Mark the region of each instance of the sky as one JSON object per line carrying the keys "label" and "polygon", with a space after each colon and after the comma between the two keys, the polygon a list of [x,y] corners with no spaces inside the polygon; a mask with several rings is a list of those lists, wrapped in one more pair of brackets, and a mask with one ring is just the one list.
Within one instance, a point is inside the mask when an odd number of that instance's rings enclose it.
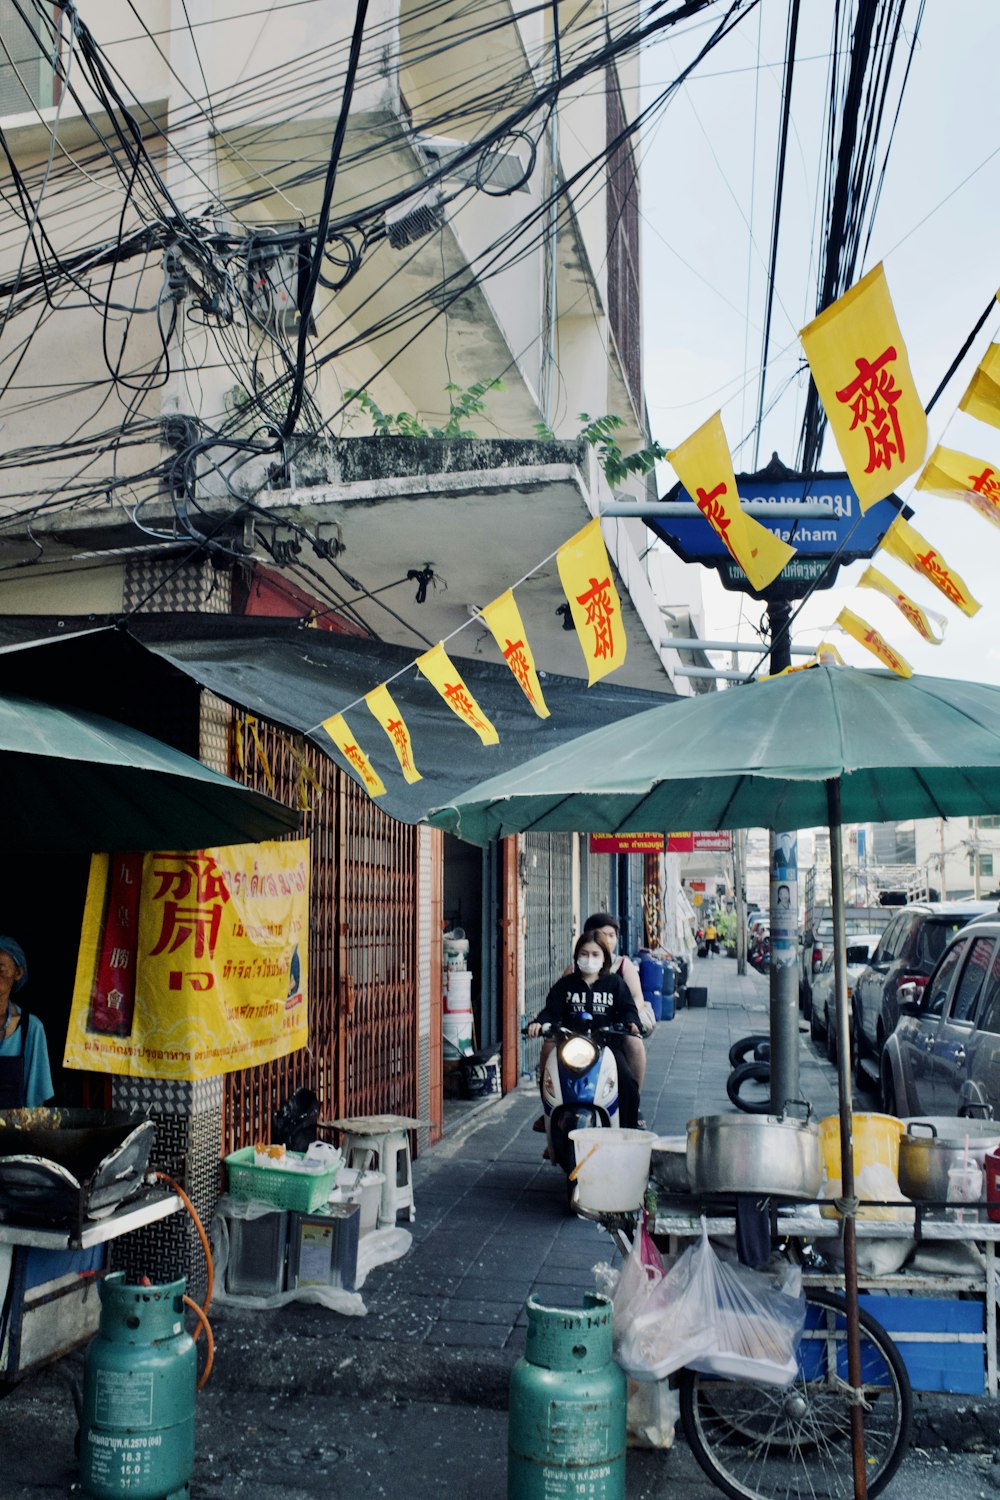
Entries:
{"label": "sky", "polygon": [[[667,448],[681,441],[719,409],[738,471],[755,468],[752,430],[756,413],[787,14],[787,0],[763,0],[688,80],[646,133],[641,147],[644,287],[644,377],[652,434]],[[1000,7],[992,0],[965,0],[948,6],[931,0],[925,11],[871,241],[858,277],[882,260],[918,390],[926,403],[1000,283],[996,204],[1000,198],[1000,130],[996,125],[995,82],[1000,50]],[[961,502],[911,494],[916,475],[896,491],[917,511],[912,522],[963,578],[983,608],[969,620],[918,575],[881,553],[873,561],[914,599],[948,616],[946,638],[937,648],[923,641],[888,600],[853,585],[865,565],[842,569],[836,588],[813,594],[794,624],[794,644],[815,645],[845,604],[875,625],[919,673],[1000,683],[1000,603],[994,581],[1000,574],[1000,532]],[[822,166],[820,136],[833,7],[828,0],[802,6],[765,401],[779,397],[761,429],[759,465],[776,453],[793,465],[807,384],[797,332],[815,315],[816,249],[811,231]],[[978,359],[1000,332],[998,305],[929,418],[928,455],[937,442],[1000,463],[1000,431],[956,411]],[[702,571],[708,636],[754,641],[764,606],[748,597],[723,590],[713,572]],[[723,12],[714,6],[707,21],[650,45],[642,61],[646,99],[676,76]],[[833,636],[843,656],[853,666],[877,666],[876,659],[845,635]],[[821,461],[825,469],[843,468],[829,434]],[[659,477],[662,494],[676,477],[665,464]],[[905,25],[918,14],[917,0],[908,0]]]}

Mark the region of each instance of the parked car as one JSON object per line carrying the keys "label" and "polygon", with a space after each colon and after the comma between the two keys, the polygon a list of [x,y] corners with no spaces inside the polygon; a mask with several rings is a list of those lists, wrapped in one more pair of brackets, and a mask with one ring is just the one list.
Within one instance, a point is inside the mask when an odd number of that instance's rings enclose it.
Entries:
{"label": "parked car", "polygon": [[[834,959],[832,947],[818,974],[813,977],[812,1002],[810,1020],[810,1036],[815,1043],[825,1039],[825,1054],[832,1063],[837,1060],[837,1036],[835,1020]],[[855,934],[849,938],[846,954],[846,983],[848,1000],[850,1004],[859,977],[869,965],[881,939],[881,933]]]}
{"label": "parked car", "polygon": [[[811,1019],[813,976],[819,973],[832,951],[833,921],[832,906],[816,906],[807,917],[800,936],[799,1002],[804,1018]],[[849,906],[844,909],[845,930],[848,938],[883,932],[896,914],[897,908],[874,906]]]}
{"label": "parked car", "polygon": [[1000,1117],[1000,918],[995,911],[992,919],[979,921],[959,931],[947,944],[923,989],[908,985],[900,994],[898,1023],[884,1044],[880,1067],[883,1108],[897,1115]]}
{"label": "parked car", "polygon": [[938,902],[912,904],[898,910],[884,933],[868,969],[858,978],[853,997],[853,1042],[856,1081],[861,1088],[877,1088],[880,1077],[880,1060],[885,1038],[893,1032],[898,1016],[897,993],[900,984],[911,983],[923,988],[949,940],[976,916],[997,914],[996,902]]}

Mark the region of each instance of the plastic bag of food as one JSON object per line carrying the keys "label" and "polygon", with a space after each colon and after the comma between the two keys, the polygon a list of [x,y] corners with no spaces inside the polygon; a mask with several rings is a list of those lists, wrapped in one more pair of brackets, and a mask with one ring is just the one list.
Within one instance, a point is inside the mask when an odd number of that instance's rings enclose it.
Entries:
{"label": "plastic bag of food", "polygon": [[609,1291],[613,1306],[613,1336],[616,1355],[626,1331],[645,1313],[654,1290],[662,1281],[665,1273],[662,1258],[647,1228],[643,1214],[641,1225],[622,1269]]}
{"label": "plastic bag of food", "polygon": [[627,1439],[629,1447],[665,1450],[672,1445],[679,1412],[679,1392],[668,1385],[667,1381],[651,1382],[637,1382],[629,1379],[627,1401]]}
{"label": "plastic bag of food", "polygon": [[648,1296],[645,1311],[635,1318],[622,1336],[618,1360],[633,1379],[658,1380],[685,1365],[706,1373],[785,1386],[796,1376],[796,1353],[805,1318],[805,1301],[801,1287],[801,1273],[791,1266],[781,1279],[721,1260],[713,1251],[703,1219],[701,1237],[689,1247]]}

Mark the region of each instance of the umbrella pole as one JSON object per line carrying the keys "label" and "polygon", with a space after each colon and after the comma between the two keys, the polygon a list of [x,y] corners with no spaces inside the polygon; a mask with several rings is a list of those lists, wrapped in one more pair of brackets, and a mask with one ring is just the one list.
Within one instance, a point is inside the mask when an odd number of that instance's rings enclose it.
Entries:
{"label": "umbrella pole", "polygon": [[834,940],[834,968],[838,1063],[838,1090],[842,1171],[841,1208],[843,1216],[843,1236],[848,1372],[849,1383],[856,1395],[851,1408],[851,1440],[855,1500],[867,1500],[867,1482],[864,1445],[863,1409],[860,1395],[862,1383],[856,1243],[856,1213],[853,1142],[850,1028],[846,981],[846,947],[840,783],[838,778],[826,782],[830,845]]}

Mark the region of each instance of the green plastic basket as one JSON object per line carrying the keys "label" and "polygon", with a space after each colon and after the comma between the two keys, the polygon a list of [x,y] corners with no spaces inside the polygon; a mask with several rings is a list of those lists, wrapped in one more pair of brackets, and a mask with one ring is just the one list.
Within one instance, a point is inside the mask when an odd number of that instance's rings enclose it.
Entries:
{"label": "green plastic basket", "polygon": [[[242,1201],[256,1200],[270,1203],[279,1208],[301,1212],[311,1212],[326,1202],[336,1179],[340,1163],[324,1170],[306,1172],[275,1167],[265,1167],[256,1165],[254,1149],[251,1145],[228,1155],[224,1158],[227,1169],[228,1189],[231,1196]],[[301,1161],[305,1157],[300,1153],[287,1152],[287,1158]]]}

